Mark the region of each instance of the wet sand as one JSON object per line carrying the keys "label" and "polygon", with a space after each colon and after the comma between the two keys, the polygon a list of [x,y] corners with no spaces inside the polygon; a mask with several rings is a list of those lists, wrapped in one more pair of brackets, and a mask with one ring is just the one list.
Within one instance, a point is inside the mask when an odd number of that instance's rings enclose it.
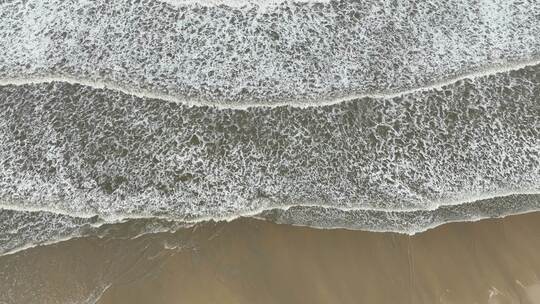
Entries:
{"label": "wet sand", "polygon": [[0,303],[98,303],[102,304],[173,303],[465,303],[540,303],[540,212],[497,219],[490,219],[472,223],[450,223],[414,236],[396,234],[341,230],[321,230],[277,224],[251,219],[241,219],[228,223],[205,223],[173,233],[163,233],[129,238],[130,223],[113,227],[101,238],[81,238],[27,250],[0,258]]}

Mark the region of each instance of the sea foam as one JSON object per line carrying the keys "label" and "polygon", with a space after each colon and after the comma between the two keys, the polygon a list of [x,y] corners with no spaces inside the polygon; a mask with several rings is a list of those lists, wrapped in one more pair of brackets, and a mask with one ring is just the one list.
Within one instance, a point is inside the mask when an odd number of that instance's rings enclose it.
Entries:
{"label": "sea foam", "polygon": [[[539,68],[537,64],[517,70],[458,81],[442,88],[415,92],[391,98],[365,98],[324,106],[302,108],[286,106],[233,109],[189,105],[139,97],[112,90],[59,82],[1,86],[0,91],[0,195],[3,207],[20,212],[50,212],[70,217],[92,218],[96,216],[106,222],[127,218],[158,218],[183,222],[229,219],[244,215],[266,214],[266,210],[284,210],[272,214],[276,221],[304,224],[395,231],[413,233],[445,222],[445,216],[436,212],[474,200],[519,193],[538,193],[540,183]],[[483,215],[473,210],[469,213],[449,213],[448,220],[467,219]],[[372,225],[367,217],[350,215],[376,213],[391,214]],[[534,204],[521,204],[516,200],[515,212],[535,209]],[[411,214],[419,215],[407,227],[398,225]],[[312,214],[324,210],[324,222],[316,222]],[[433,217],[437,220],[419,221],[422,216]],[[504,204],[499,213],[509,212]]]}
{"label": "sea foam", "polygon": [[0,4],[0,51],[3,55],[0,67],[0,78],[40,77],[52,75],[112,83],[122,87],[131,87],[190,100],[215,104],[254,104],[313,103],[372,92],[394,92],[423,87],[486,67],[521,60],[532,60],[538,56],[540,24],[537,17],[540,11],[540,4],[535,0],[521,1],[486,0],[472,6],[469,0],[425,1],[332,1],[325,3],[283,2],[261,10],[255,3],[240,7],[170,4],[158,1],[49,0],[45,1],[10,1]]}
{"label": "sea foam", "polygon": [[141,0],[69,0],[25,1],[13,0],[0,3],[0,182],[1,252],[12,252],[18,248],[96,232],[95,227],[129,219],[182,222],[255,216],[290,224],[413,233],[447,222],[537,210],[540,179],[540,103],[539,96],[540,2],[532,0],[518,1],[486,0],[473,4],[466,0],[410,1],[226,1],[172,2]]}

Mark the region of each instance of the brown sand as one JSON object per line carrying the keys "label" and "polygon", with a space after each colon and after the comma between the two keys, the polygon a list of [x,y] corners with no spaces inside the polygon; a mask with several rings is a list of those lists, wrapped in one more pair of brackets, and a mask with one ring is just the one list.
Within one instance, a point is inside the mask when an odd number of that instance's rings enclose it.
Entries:
{"label": "brown sand", "polygon": [[227,223],[207,223],[172,234],[148,235],[134,239],[84,238],[32,249],[0,258],[0,303],[80,303],[82,299],[103,304],[172,303],[455,303],[540,303],[540,212],[497,219],[493,219],[472,223],[451,223],[411,237],[397,234],[339,230],[321,230],[283,225],[250,219],[242,219]]}

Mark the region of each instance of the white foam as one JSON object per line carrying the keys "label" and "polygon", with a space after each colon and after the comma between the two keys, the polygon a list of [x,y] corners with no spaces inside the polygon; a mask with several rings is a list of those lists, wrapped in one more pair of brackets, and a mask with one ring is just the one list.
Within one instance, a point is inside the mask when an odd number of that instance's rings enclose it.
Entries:
{"label": "white foam", "polygon": [[[514,59],[538,57],[540,23],[537,17],[540,7],[536,2],[488,0],[473,5],[467,0],[422,1],[340,1],[310,5],[291,2],[273,6],[263,13],[253,9],[237,9],[225,6],[180,5],[189,1],[179,2],[174,6],[157,1],[81,1],[46,0],[37,1],[12,1],[2,7],[0,52],[4,59],[0,67],[0,78],[53,76],[58,78],[71,77],[90,82],[105,81],[131,92],[136,88],[145,88],[140,93],[167,93],[169,98],[194,103],[255,105],[299,103],[303,106],[367,95],[390,95],[444,81],[450,76]],[[95,18],[96,11],[101,13],[100,18]]]}
{"label": "white foam", "polygon": [[345,95],[337,98],[328,97],[323,100],[301,100],[266,103],[261,102],[253,103],[234,103],[203,101],[195,99],[188,99],[164,93],[161,93],[102,80],[94,79],[79,78],[75,76],[63,75],[27,76],[0,79],[0,86],[39,84],[55,82],[61,82],[86,86],[97,89],[107,89],[116,91],[141,98],[156,99],[167,102],[171,102],[191,106],[208,106],[215,107],[219,109],[247,109],[257,107],[266,107],[273,108],[286,106],[302,108],[333,105],[336,104],[364,98],[389,99],[415,93],[435,90],[439,90],[444,87],[466,79],[473,80],[477,78],[518,70],[530,66],[540,65],[540,58],[535,58],[489,65],[466,72],[460,73],[456,76],[431,83],[421,87],[417,87],[399,91],[386,91]]}
{"label": "white foam", "polygon": [[[276,208],[254,212],[226,218],[207,218],[189,222],[181,221],[182,225],[177,227],[173,225],[170,229],[164,228],[156,230],[150,228],[135,235],[132,239],[141,237],[148,234],[165,233],[173,233],[181,227],[189,227],[198,223],[202,223],[210,221],[224,221],[229,222],[242,217],[251,217],[263,220],[267,220],[265,216],[260,216],[264,211],[279,210],[287,211],[292,208],[297,207],[332,208],[333,207],[323,206],[289,205],[291,206],[277,206]],[[474,215],[465,218],[436,222],[430,225],[418,225],[415,229],[407,230],[387,229],[379,227],[367,227],[360,230],[383,233],[395,233],[413,236],[446,224],[460,222],[474,222],[489,218],[488,216]],[[21,245],[4,252],[0,252],[0,256],[4,256],[16,254],[22,251],[38,247],[51,245],[82,237],[89,236],[102,238],[99,234],[83,234],[77,231],[68,236],[59,237],[55,235],[53,230],[48,241],[34,242],[26,242]],[[300,220],[299,222],[286,223],[294,226],[307,227],[318,229],[335,229],[358,230],[353,227],[336,225],[332,227],[320,226],[315,223],[311,225],[302,224]],[[122,221],[106,222],[94,225],[94,228],[98,228],[108,224],[116,224],[123,223],[129,220],[148,219],[160,220],[160,217],[126,217]],[[503,218],[508,216],[517,215],[540,211],[540,208],[532,208],[524,211],[507,211],[501,210],[501,214],[495,218]],[[480,200],[503,199],[510,196],[517,195],[535,195],[540,194],[540,192],[520,192],[512,193],[502,196],[485,197]],[[350,212],[370,209],[342,209],[342,211]],[[173,249],[176,247],[165,244],[165,249]],[[379,211],[391,213],[396,211],[383,210]],[[462,203],[462,204],[475,203],[471,201]],[[412,210],[402,212],[409,213],[415,212]],[[438,208],[428,211],[436,212]],[[428,210],[418,210],[422,212]],[[166,219],[170,221],[175,219]],[[0,207],[1,210],[6,208]],[[33,209],[32,212],[37,212]],[[458,203],[453,205],[459,205]]]}
{"label": "white foam", "polygon": [[[225,220],[282,210],[286,221],[296,224],[315,223],[310,218],[328,214],[320,223],[322,227],[345,227],[372,230],[390,229],[406,233],[448,221],[499,214],[497,207],[503,211],[536,206],[536,200],[513,205],[504,202],[491,206],[482,205],[468,213],[463,209],[450,209],[449,205],[506,194],[535,193],[539,190],[536,97],[538,64],[514,72],[496,73],[449,85],[443,89],[422,90],[390,99],[333,104],[327,107],[250,108],[242,110],[218,109],[214,107],[189,107],[182,103],[165,103],[112,90],[103,90],[60,82],[48,83],[0,86],[0,126],[0,195],[3,205],[16,211],[46,211],[63,213],[50,217],[65,224],[60,232],[69,232],[78,227],[77,221],[61,217],[75,215],[88,219],[96,215],[105,222],[130,218],[172,219],[178,221]],[[45,224],[44,218],[27,215],[38,224],[21,231],[22,238],[46,240],[48,231],[37,229]],[[4,212],[4,226],[10,231],[11,212]],[[300,214],[297,218],[285,218],[289,214]]]}
{"label": "white foam", "polygon": [[201,217],[193,219],[177,218],[173,216],[160,215],[136,214],[132,213],[128,214],[103,214],[83,212],[74,212],[71,210],[64,210],[47,206],[24,206],[6,203],[0,203],[0,210],[7,210],[21,212],[42,212],[87,219],[98,217],[103,221],[99,225],[106,223],[117,223],[124,222],[128,220],[149,219],[170,220],[174,221],[179,220],[186,223],[194,223],[210,221],[224,221],[229,222],[237,219],[241,217],[252,217],[269,210],[281,210],[286,211],[292,208],[299,207],[313,207],[331,208],[343,211],[372,211],[392,213],[408,213],[420,211],[435,211],[446,206],[452,206],[466,204],[489,199],[500,198],[516,195],[535,195],[540,194],[540,189],[525,189],[517,191],[500,191],[492,193],[462,195],[459,199],[449,200],[442,202],[426,205],[426,208],[380,208],[363,206],[355,207],[350,207],[323,205],[306,203],[290,204],[283,204],[268,205],[245,212],[238,212],[237,214],[224,216],[213,216]]}
{"label": "white foam", "polygon": [[235,8],[247,8],[256,7],[260,9],[264,9],[285,3],[289,2],[302,3],[327,3],[331,1],[329,0],[265,0],[157,0],[177,7],[180,6],[195,6],[197,5],[209,7],[216,6],[225,6]]}

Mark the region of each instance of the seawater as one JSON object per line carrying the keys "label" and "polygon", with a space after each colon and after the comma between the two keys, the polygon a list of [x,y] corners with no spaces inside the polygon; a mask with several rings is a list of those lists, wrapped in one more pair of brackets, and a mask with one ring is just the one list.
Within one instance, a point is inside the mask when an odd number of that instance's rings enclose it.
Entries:
{"label": "seawater", "polygon": [[11,1],[0,4],[0,180],[0,251],[4,253],[77,235],[91,235],[100,226],[136,218],[148,223],[140,231],[160,231],[204,220],[227,220],[242,216],[255,216],[282,223],[326,228],[339,228],[416,233],[443,223],[538,210],[540,183],[540,66],[538,62],[539,4],[535,1],[485,1],[473,7],[468,1],[403,2],[365,1],[296,2],[238,3],[123,1]]}

